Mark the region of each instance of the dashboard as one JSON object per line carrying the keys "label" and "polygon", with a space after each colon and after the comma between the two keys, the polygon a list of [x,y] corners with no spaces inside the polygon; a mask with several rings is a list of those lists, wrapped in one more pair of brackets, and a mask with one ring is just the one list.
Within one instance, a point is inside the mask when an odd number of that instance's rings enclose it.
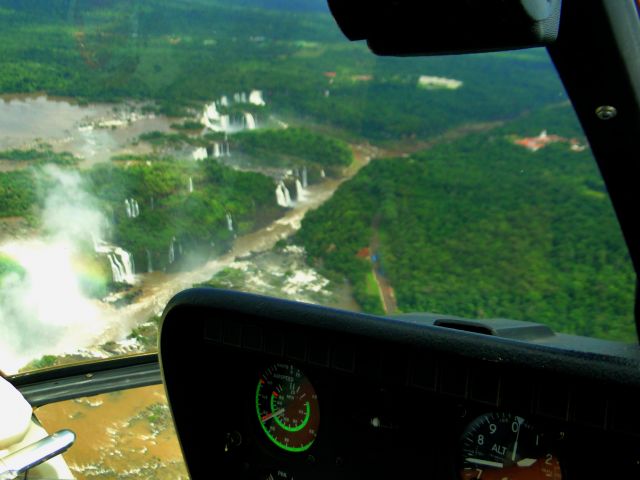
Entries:
{"label": "dashboard", "polygon": [[192,478],[285,479],[355,478],[476,479],[532,479],[627,478],[640,474],[640,416],[637,409],[640,363],[636,346],[554,334],[544,327],[524,322],[503,321],[485,322],[430,315],[384,318],[236,292],[194,288],[175,297],[164,312],[160,342],[160,366],[185,460]]}

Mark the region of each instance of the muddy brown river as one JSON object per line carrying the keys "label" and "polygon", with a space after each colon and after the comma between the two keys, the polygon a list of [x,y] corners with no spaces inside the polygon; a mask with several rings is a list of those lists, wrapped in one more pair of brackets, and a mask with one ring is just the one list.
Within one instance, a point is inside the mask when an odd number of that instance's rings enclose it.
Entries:
{"label": "muddy brown river", "polygon": [[[109,160],[113,155],[121,153],[146,153],[149,149],[144,145],[132,145],[133,141],[142,133],[153,131],[169,131],[171,120],[166,117],[140,114],[136,105],[94,104],[80,105],[68,99],[36,94],[32,95],[5,95],[0,97],[0,150],[19,148],[30,148],[42,143],[49,144],[56,151],[68,151],[83,159],[83,165],[90,165],[97,162]],[[8,169],[8,165],[0,163],[0,168]],[[14,167],[20,168],[20,164],[13,163]]]}

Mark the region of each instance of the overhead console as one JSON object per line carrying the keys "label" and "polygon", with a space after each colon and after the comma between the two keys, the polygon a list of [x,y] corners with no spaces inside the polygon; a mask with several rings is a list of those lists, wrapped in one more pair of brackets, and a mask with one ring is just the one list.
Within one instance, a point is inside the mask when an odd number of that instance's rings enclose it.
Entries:
{"label": "overhead console", "polygon": [[435,325],[434,317],[383,318],[240,293],[209,289],[192,289],[175,296],[164,313],[160,342],[160,365],[184,457],[192,478],[285,479],[387,479],[391,478],[442,479],[540,479],[635,478],[640,472],[640,414],[636,400],[640,386],[640,358],[635,347],[564,336],[534,343],[461,330],[462,322],[440,321],[457,325],[455,329]]}

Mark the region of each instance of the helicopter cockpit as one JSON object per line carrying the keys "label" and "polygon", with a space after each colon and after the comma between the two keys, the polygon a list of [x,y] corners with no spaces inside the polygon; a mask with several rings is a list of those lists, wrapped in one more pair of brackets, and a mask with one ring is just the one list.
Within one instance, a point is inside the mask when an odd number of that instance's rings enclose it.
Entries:
{"label": "helicopter cockpit", "polygon": [[[193,273],[152,324],[154,352],[27,371],[0,380],[0,478],[26,478],[162,478],[160,462],[148,470],[93,468],[59,455],[83,441],[71,422],[96,421],[102,401],[82,401],[82,412],[58,410],[58,422],[40,422],[39,407],[162,384],[169,405],[135,404],[143,413],[104,428],[132,430],[128,446],[137,455],[150,457],[169,450],[162,436],[168,425],[175,430],[188,477],[263,480],[433,478],[445,480],[631,478],[640,475],[640,349],[637,344],[556,331],[543,322],[493,318],[476,317],[404,310],[386,280],[385,261],[399,252],[383,249],[379,222],[400,216],[396,209],[421,195],[398,187],[397,204],[382,203],[365,221],[357,218],[351,205],[334,218],[334,210],[317,213],[318,202],[295,216],[278,218],[264,230],[301,229],[310,259],[331,278],[350,278],[341,264],[353,264],[367,281],[346,285],[383,306],[355,311],[237,291],[231,282],[238,271],[221,270],[223,279],[206,285]],[[372,55],[402,57],[509,52],[544,47],[556,68],[589,143],[544,132],[538,137],[519,137],[507,129],[482,139],[499,150],[502,141],[532,154],[548,146],[578,153],[591,149],[604,181],[604,189],[577,186],[586,200],[610,198],[635,272],[639,261],[637,166],[632,160],[640,124],[640,5],[635,0],[503,0],[433,2],[328,0],[338,30],[352,42],[365,41]],[[154,219],[162,205],[180,220],[174,189],[203,214],[187,227],[197,231],[213,210],[225,236],[206,242],[219,258],[247,259],[254,252],[237,248],[238,235],[259,228],[241,215],[260,206],[262,198],[211,204],[194,194],[205,177],[211,192],[221,192],[240,176],[213,163],[184,177],[166,157],[167,173],[157,179],[146,175],[164,151],[188,153],[190,163],[226,159],[237,146],[247,158],[234,172],[253,172],[251,153],[278,161],[258,169],[267,178],[291,170],[275,182],[252,176],[237,181],[250,188],[265,188],[283,211],[304,200],[308,177],[325,180],[345,165],[306,164],[296,171],[284,162],[318,146],[333,129],[321,123],[325,102],[341,95],[358,97],[357,87],[373,82],[373,74],[333,72],[333,58],[315,41],[294,38],[273,42],[283,52],[269,61],[296,58],[301,76],[312,60],[321,65],[310,86],[317,115],[312,121],[290,110],[302,97],[294,81],[280,92],[289,117],[264,119],[286,134],[252,138],[259,116],[248,111],[265,107],[262,92],[221,97],[206,108],[200,120],[171,125],[178,133],[146,132],[111,161],[136,174],[153,193],[142,209]],[[104,255],[114,273],[113,309],[147,293],[133,292],[128,257],[145,258],[151,289],[161,290],[162,274],[173,273],[184,246],[160,221],[153,224],[169,243],[158,248],[166,264],[160,274],[154,245],[128,252],[94,238],[95,255]],[[400,69],[376,83],[377,92],[392,92],[415,126],[411,102],[404,103],[403,87],[452,95],[464,82],[433,75],[410,75]],[[100,201],[127,205],[124,213],[111,213],[113,222],[130,234],[141,209],[132,196],[134,180],[106,170],[94,173],[93,184],[125,185],[124,190],[104,191]],[[140,40],[136,24],[126,41],[153,43],[152,48],[216,48],[223,35],[231,46],[240,42],[234,31],[218,30],[208,38],[162,34]],[[338,179],[323,200],[334,195],[340,200],[363,189],[383,199],[394,178],[391,166],[364,186],[356,182],[358,170]],[[346,255],[335,240],[313,243],[326,228],[351,222],[365,224],[368,246],[355,241],[357,226],[341,238],[354,246]],[[430,188],[442,188],[442,198],[470,197],[479,210],[492,208],[469,194],[477,185],[469,183],[456,190],[439,182],[440,163],[422,158],[436,179]],[[101,60],[100,50],[89,52],[89,36],[79,30],[73,34],[88,68],[110,70],[114,59]],[[420,278],[411,294],[422,298],[461,289],[452,283],[421,285]],[[413,150],[392,157],[416,163],[411,155],[432,145],[409,134]],[[329,151],[337,157],[350,152],[339,145],[355,134],[341,132]],[[267,40],[260,34],[246,40],[259,58]],[[513,276],[501,257],[506,282],[527,284],[526,275]],[[438,137],[445,148],[467,132],[464,125],[452,135]],[[288,125],[290,120],[310,123],[318,131],[312,134]],[[594,279],[576,276],[569,296]],[[138,68],[169,75],[160,61]],[[503,217],[500,224],[526,225],[528,218]],[[544,210],[536,196],[521,212]],[[463,240],[450,239],[463,254],[474,249]],[[273,275],[281,279],[294,276],[288,264]],[[324,220],[314,230],[303,225],[313,215]],[[479,146],[471,141],[460,149],[461,158]],[[247,18],[253,19],[262,6],[250,4]],[[151,432],[136,430],[142,419],[149,420]],[[553,293],[531,293],[540,304]],[[188,98],[181,107],[190,114],[195,101]],[[433,100],[444,121],[450,111]],[[283,144],[296,154],[270,152]],[[245,72],[265,74],[249,61]],[[450,166],[462,178],[463,160]],[[518,187],[536,191],[535,179]],[[107,454],[126,463],[120,449]],[[549,94],[549,105],[568,103]],[[137,329],[126,340],[145,340]],[[540,179],[561,174],[541,169]],[[341,113],[360,118],[357,107]],[[369,174],[368,155],[359,173]],[[286,243],[289,230],[272,241]],[[82,135],[99,127],[82,124]],[[379,143],[394,152],[388,136]],[[571,184],[572,164],[562,178]],[[482,267],[468,273],[482,280]],[[367,212],[371,205],[364,201],[357,212]],[[254,272],[244,265],[245,283]],[[176,110],[169,106],[163,113],[170,119]],[[368,142],[359,155],[375,150]],[[634,327],[640,325],[637,300]],[[224,11],[232,17],[241,6]],[[105,132],[120,128],[107,122]],[[526,55],[517,61],[536,63]],[[604,253],[596,261],[607,264]],[[484,123],[479,131],[492,132]]]}

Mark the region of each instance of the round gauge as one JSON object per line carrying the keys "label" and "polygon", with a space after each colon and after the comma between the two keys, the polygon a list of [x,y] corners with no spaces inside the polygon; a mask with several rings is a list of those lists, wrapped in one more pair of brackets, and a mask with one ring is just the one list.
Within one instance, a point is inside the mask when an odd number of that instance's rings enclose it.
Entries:
{"label": "round gauge", "polygon": [[258,382],[256,393],[256,406],[259,423],[269,439],[277,446],[289,452],[301,452],[310,448],[316,438],[319,424],[319,407],[317,395],[313,386],[309,380],[299,369],[292,365],[279,363],[268,368],[261,376]]}
{"label": "round gauge", "polygon": [[561,480],[562,476],[559,462],[552,450],[550,443],[543,433],[538,431],[522,417],[507,413],[489,413],[476,418],[465,430],[461,439],[460,477],[464,480],[478,479],[489,480],[543,480]]}

